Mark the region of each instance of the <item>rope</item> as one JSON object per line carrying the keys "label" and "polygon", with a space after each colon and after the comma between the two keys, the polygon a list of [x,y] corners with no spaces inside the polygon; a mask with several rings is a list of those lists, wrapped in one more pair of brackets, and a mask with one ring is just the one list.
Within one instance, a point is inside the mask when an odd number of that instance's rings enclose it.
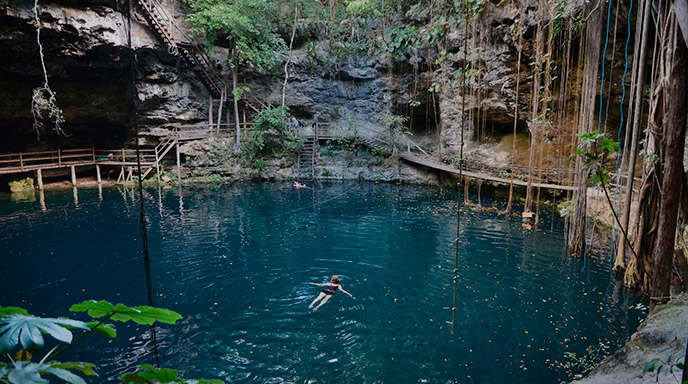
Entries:
{"label": "rope", "polygon": [[[630,0],[629,11],[627,23],[627,38],[624,51],[625,59],[624,73],[622,79],[626,78],[628,67],[628,48],[631,32],[630,20],[633,4],[633,0]],[[617,136],[617,142],[620,142],[620,135],[624,120],[623,105],[626,95],[626,88],[625,81],[622,81],[622,98],[619,107],[621,119]],[[614,245],[614,239],[615,223],[613,220],[612,225],[612,237],[610,255],[610,279],[613,278],[613,267]],[[615,167],[615,172],[617,175],[617,191],[619,186],[620,175],[618,175],[620,156],[617,156]],[[614,202],[613,209],[617,206],[617,192],[614,195]]]}
{"label": "rope", "polygon": [[[142,232],[142,237],[144,262],[148,299],[148,305],[153,307],[153,293],[147,232],[144,198],[143,194],[141,158],[139,140],[138,113],[136,102],[136,91],[134,67],[134,55],[131,36],[132,0],[128,0],[127,5],[127,41],[129,53],[128,57],[130,76],[130,97],[136,143],[136,155],[138,174],[138,188],[140,204],[140,221]],[[159,369],[160,366],[155,324],[150,326],[150,332],[153,346],[154,362]]]}
{"label": "rope", "polygon": [[[461,212],[461,183],[466,181],[463,175],[464,166],[466,168],[466,163],[463,152],[464,146],[465,118],[465,98],[466,76],[465,77],[466,67],[462,72],[462,85],[461,89],[462,103],[461,141],[460,152],[461,165],[459,168],[459,183],[457,183],[458,194],[457,197],[457,230],[455,242],[456,243],[455,258],[455,265],[453,283],[454,282],[452,308],[451,335],[455,334],[456,308],[456,303],[458,284],[458,278],[460,234]],[[464,38],[464,52],[467,52],[468,20],[468,0],[465,0],[465,12],[464,25],[465,29]]]}

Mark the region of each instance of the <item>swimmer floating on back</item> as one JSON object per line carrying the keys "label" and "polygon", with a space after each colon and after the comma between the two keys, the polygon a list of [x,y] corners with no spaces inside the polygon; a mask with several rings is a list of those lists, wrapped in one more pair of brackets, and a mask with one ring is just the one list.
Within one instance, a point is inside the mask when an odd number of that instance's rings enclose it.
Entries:
{"label": "swimmer floating on back", "polygon": [[312,308],[319,300],[323,300],[312,310],[316,311],[332,297],[337,290],[340,290],[351,297],[353,297],[349,292],[345,291],[339,283],[340,280],[338,276],[334,275],[331,279],[330,283],[310,283],[311,285],[322,286],[327,286],[313,301],[308,308]]}
{"label": "swimmer floating on back", "polygon": [[300,182],[295,181],[293,184],[294,188],[298,189],[301,188],[306,188],[306,185],[304,184],[298,183]]}

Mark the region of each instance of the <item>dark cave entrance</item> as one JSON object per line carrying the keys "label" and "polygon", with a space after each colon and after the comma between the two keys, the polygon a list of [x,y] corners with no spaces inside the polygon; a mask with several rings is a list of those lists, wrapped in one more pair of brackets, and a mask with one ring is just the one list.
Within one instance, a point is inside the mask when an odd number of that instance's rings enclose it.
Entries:
{"label": "dark cave entrance", "polygon": [[408,104],[402,105],[398,105],[395,110],[397,114],[407,117],[406,125],[414,136],[418,136],[433,137],[437,135],[438,119],[435,113],[439,114],[439,105],[435,109],[433,106],[432,99],[417,102],[413,105]]}
{"label": "dark cave entrance", "polygon": [[[483,112],[479,114],[475,109],[473,112],[473,129],[472,140],[481,143],[497,143],[501,141],[506,137],[514,134],[514,123],[513,118],[508,119],[508,116],[491,116]],[[516,135],[529,135],[528,124],[524,121],[519,119],[516,123]]]}

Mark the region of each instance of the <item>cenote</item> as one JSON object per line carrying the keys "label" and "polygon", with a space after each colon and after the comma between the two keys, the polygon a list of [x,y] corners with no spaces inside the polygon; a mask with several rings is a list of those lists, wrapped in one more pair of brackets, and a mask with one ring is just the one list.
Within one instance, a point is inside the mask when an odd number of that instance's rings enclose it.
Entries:
{"label": "cenote", "polygon": [[[351,182],[315,183],[311,189],[294,190],[287,182],[246,184],[217,187],[145,191],[155,305],[175,310],[185,316],[178,324],[158,327],[160,364],[178,369],[184,377],[255,383],[550,383],[566,380],[565,352],[584,355],[586,348],[608,342],[613,349],[621,345],[637,327],[642,313],[633,307],[639,302],[623,292],[609,274],[608,257],[580,259],[566,255],[563,219],[546,211],[537,230],[523,230],[517,216],[507,217],[498,213],[505,202],[482,198],[483,209],[469,207],[462,211],[455,334],[451,330],[456,227],[456,193],[433,187]],[[4,265],[0,280],[0,304],[22,306],[34,315],[75,317],[67,311],[70,305],[90,298],[135,305],[147,304],[137,193],[133,189],[105,188],[46,192],[44,199],[13,201],[5,194],[0,202],[0,244]],[[96,382],[117,381],[119,375],[153,360],[146,326],[119,325],[116,340],[90,335],[64,359],[94,362],[99,368]],[[306,307],[322,288],[308,284],[326,282],[334,273],[342,277],[341,284],[354,298],[338,293],[315,313]]]}

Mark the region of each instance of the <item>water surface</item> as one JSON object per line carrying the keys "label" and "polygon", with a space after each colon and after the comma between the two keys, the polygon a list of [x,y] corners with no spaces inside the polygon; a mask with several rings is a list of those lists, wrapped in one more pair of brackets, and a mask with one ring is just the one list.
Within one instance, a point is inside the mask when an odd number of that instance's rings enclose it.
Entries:
{"label": "water surface", "polygon": [[[640,311],[628,308],[638,303],[619,290],[609,275],[607,257],[580,259],[567,256],[562,220],[545,211],[540,227],[532,231],[522,229],[518,218],[498,214],[505,203],[482,198],[483,209],[465,209],[461,221],[455,333],[451,333],[456,227],[456,194],[431,187],[347,182],[315,184],[312,189],[294,190],[289,183],[250,184],[165,191],[145,191],[155,304],[181,313],[185,318],[176,325],[159,327],[160,360],[164,366],[178,369],[186,378],[217,378],[236,383],[505,383],[551,383],[566,379],[564,353],[584,354],[586,348],[605,341],[617,347],[637,328]],[[69,305],[88,299],[101,299],[133,305],[147,304],[137,194],[133,189],[108,188],[55,191],[33,200],[13,201],[7,196],[0,197],[0,249],[4,267],[0,279],[0,305],[18,305],[37,315],[68,316]],[[90,336],[64,360],[78,359],[99,365],[99,382],[116,381],[119,374],[152,360],[147,327],[118,324],[119,336],[114,341]],[[333,273],[342,277],[342,284],[355,298],[338,293],[316,313],[306,307],[321,289],[308,283],[327,281]]]}

